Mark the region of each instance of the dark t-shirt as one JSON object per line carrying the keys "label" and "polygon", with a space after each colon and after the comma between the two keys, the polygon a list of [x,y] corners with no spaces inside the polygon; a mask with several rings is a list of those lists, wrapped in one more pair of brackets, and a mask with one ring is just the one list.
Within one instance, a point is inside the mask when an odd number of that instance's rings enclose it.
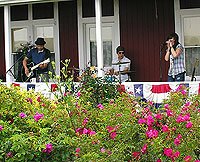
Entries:
{"label": "dark t-shirt", "polygon": [[[45,60],[49,58],[50,60],[50,51],[47,49],[45,47],[43,51],[38,53],[38,52],[37,48],[33,48],[35,49],[32,49],[28,52],[27,57],[29,59],[34,63],[34,65],[38,64]],[[43,69],[40,69],[38,66],[38,73],[43,73],[48,71],[48,65],[47,68]]]}

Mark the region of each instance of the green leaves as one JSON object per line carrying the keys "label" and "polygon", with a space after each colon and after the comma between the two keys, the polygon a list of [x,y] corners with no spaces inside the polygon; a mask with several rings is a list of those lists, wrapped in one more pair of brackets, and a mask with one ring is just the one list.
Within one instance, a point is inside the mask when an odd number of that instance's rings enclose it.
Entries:
{"label": "green leaves", "polygon": [[[94,74],[95,69],[85,69],[89,71],[84,75],[79,88],[75,91],[71,89],[71,80],[66,78],[64,82],[57,82],[57,98],[54,100],[50,100],[38,93],[23,91],[16,87],[6,87],[0,84],[0,124],[2,128],[0,132],[0,161],[36,161],[48,161],[52,162],[57,161],[134,161],[138,158],[138,161],[155,161],[159,159],[163,161],[169,161],[174,158],[177,161],[182,161],[187,156],[191,156],[193,160],[199,159],[199,151],[200,145],[199,141],[200,135],[199,127],[200,119],[200,95],[189,96],[179,91],[171,93],[168,98],[159,109],[155,108],[152,103],[144,101],[135,98],[126,93],[119,93],[117,89],[117,84],[106,81],[102,78],[96,78]],[[168,157],[163,153],[166,148],[172,151],[173,157]],[[37,112],[44,116],[36,121],[34,117]],[[45,151],[47,144],[51,144],[53,149],[49,152]],[[66,68],[63,68],[64,75],[67,75]],[[186,126],[189,121],[192,125]],[[69,62],[65,61],[66,67]],[[63,88],[67,87],[63,92]],[[165,130],[162,129],[165,125]]]}

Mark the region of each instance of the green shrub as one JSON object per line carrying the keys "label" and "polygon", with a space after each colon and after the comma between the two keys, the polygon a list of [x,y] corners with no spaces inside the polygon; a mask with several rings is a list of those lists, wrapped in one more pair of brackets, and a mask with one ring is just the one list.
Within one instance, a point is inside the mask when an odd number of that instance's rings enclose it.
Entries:
{"label": "green shrub", "polygon": [[[71,80],[66,80],[66,82],[57,82],[58,86],[57,91],[60,93],[55,100],[50,100],[44,97],[39,93],[35,93],[32,91],[25,91],[17,87],[7,87],[0,84],[0,161],[16,162],[17,161],[55,161],[109,161],[139,161],[143,162],[176,161],[199,162],[200,148],[200,125],[200,107],[199,103],[200,99],[199,95],[187,96],[187,89],[179,89],[175,92],[172,92],[159,109],[154,108],[152,101],[143,102],[124,92],[117,92],[117,86],[111,90],[114,94],[105,98],[99,97],[92,100],[93,95],[97,94],[99,82],[94,82],[91,77],[87,82],[87,86],[80,87],[77,93],[71,93],[74,91],[70,88],[72,84]],[[87,89],[91,86],[98,87],[94,92]],[[62,86],[67,86],[67,92],[62,91]],[[106,93],[111,92],[106,90]],[[66,69],[64,68],[64,74]],[[98,94],[104,94],[99,92]]]}

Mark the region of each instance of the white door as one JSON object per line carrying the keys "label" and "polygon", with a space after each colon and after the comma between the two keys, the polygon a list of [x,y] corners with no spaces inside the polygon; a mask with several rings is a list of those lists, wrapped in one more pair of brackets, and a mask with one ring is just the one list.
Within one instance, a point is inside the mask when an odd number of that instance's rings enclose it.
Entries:
{"label": "white door", "polygon": [[198,82],[200,79],[200,64],[199,66],[200,55],[199,57],[200,51],[200,15],[198,16],[187,16],[183,17],[183,34],[184,38],[185,56],[186,74],[186,80],[190,81],[192,79],[192,75],[194,75],[193,81],[197,80]]}

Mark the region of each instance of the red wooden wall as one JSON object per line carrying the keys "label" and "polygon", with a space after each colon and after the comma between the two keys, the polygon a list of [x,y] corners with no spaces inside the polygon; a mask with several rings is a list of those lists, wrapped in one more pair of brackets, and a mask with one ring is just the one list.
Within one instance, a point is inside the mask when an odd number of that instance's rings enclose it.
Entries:
{"label": "red wooden wall", "polygon": [[2,80],[5,81],[5,70],[6,72],[5,65],[5,51],[4,46],[5,48],[4,39],[4,8],[2,7],[0,7],[0,79],[4,79]]}
{"label": "red wooden wall", "polygon": [[77,17],[77,6],[76,1],[69,1],[65,2],[59,2],[59,30],[60,36],[59,34],[60,40],[60,54],[61,60],[70,59],[70,65],[68,66],[72,67],[73,66],[78,67],[78,36]]}
{"label": "red wooden wall", "polygon": [[[162,58],[160,62],[160,46],[161,42],[165,41],[167,35],[175,31],[174,17],[174,4],[173,0],[169,0],[165,1],[161,0],[120,0],[120,31],[121,43],[126,49],[126,54],[132,61],[132,65],[131,69],[136,71],[133,80],[136,81],[167,81],[167,76],[168,64],[164,60],[164,53],[162,54]],[[162,66],[162,73],[160,73],[160,69]]]}

